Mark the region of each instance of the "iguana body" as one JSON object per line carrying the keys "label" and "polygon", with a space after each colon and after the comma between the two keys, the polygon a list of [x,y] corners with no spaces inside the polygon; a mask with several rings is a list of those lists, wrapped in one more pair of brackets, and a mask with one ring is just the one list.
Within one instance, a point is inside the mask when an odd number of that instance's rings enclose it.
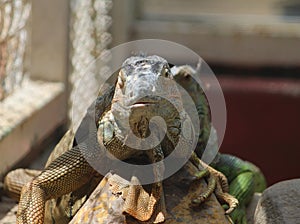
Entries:
{"label": "iguana body", "polygon": [[[49,159],[48,166],[36,177],[30,182],[25,185],[22,190],[18,213],[18,223],[43,223],[45,211],[46,211],[46,218],[48,217],[57,223],[63,223],[67,220],[59,220],[60,215],[62,215],[62,219],[71,218],[88,196],[101,178],[97,173],[87,162],[81,153],[79,148],[73,140],[72,133],[68,133],[67,137],[55,151]],[[120,100],[115,96],[118,96],[117,91],[122,92],[122,88],[127,80],[124,76],[125,70],[121,70],[116,87],[112,87],[102,96],[97,99],[96,104],[96,116],[95,121],[100,121],[99,125],[98,133],[108,148],[112,149],[110,152],[121,159],[128,159],[135,156],[136,152],[121,145],[111,133],[115,134],[116,129],[115,124],[109,115],[111,112],[111,102],[114,96],[114,102]],[[219,179],[221,175],[209,167],[210,173],[215,174],[210,177],[209,188],[206,192],[200,195],[195,199],[194,203],[198,204],[205,200],[216,188],[216,193],[220,200],[230,205],[230,211],[237,205],[233,198],[226,194],[226,182],[224,185],[224,178]],[[133,59],[134,63],[129,60],[129,64],[140,68],[137,62],[142,61],[147,64],[147,59],[153,67],[152,62],[157,62],[158,66],[155,73],[151,68],[148,72],[153,73],[157,76],[163,75],[172,76],[169,72],[167,62],[159,57],[146,58],[142,57]],[[165,150],[161,145],[159,148],[152,150],[148,156],[151,162],[159,161],[170,152]],[[155,206],[154,202],[148,201],[146,214],[131,214],[138,218],[147,220],[151,215]],[[220,156],[221,159],[214,165],[226,173],[226,167],[233,164],[231,158],[227,159]],[[162,184],[159,181],[152,186],[152,191],[155,201],[159,200],[162,195]],[[234,186],[235,179],[245,175],[246,172],[250,178],[253,173],[253,169],[248,167],[242,171],[234,174],[236,178],[232,177],[233,180],[231,186]],[[148,129],[141,125],[134,131],[141,137],[146,134]],[[247,198],[243,192],[241,198],[247,202],[255,188],[250,188],[250,190],[245,190]],[[197,165],[202,163],[194,153],[191,160]],[[157,175],[162,175],[163,169],[158,168],[152,171]],[[202,134],[198,145],[206,141]],[[234,189],[230,188],[231,192],[240,192],[240,188]],[[244,165],[240,160],[234,158],[234,162]],[[176,142],[176,137],[170,136],[170,141]],[[47,209],[45,209],[45,201],[52,198],[56,198],[49,201],[46,204]],[[255,182],[248,178],[247,181],[253,185]],[[89,181],[94,178],[94,184],[89,184]],[[201,148],[197,148],[197,153],[201,154]],[[200,119],[202,119],[203,114],[199,112]],[[197,102],[201,108],[201,102]],[[138,75],[137,70],[133,70]],[[216,174],[216,178],[212,177]],[[128,70],[126,75],[129,75]],[[170,122],[173,122],[171,117]],[[226,164],[224,168],[223,164]],[[48,209],[49,207],[54,209]]]}

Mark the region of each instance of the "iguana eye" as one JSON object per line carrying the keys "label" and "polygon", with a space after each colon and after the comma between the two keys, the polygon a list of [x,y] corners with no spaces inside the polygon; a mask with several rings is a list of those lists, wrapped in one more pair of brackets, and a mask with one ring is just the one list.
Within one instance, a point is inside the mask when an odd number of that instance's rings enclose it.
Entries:
{"label": "iguana eye", "polygon": [[162,72],[162,76],[168,78],[169,78],[171,73],[170,74],[170,70],[168,68],[164,68]]}
{"label": "iguana eye", "polygon": [[191,79],[191,75],[187,73],[186,74],[185,72],[184,77],[186,81],[190,81]]}

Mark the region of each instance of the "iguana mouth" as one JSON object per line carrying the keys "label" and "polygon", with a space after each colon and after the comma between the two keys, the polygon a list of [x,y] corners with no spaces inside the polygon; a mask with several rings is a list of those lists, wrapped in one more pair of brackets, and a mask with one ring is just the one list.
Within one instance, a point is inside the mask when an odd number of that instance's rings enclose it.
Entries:
{"label": "iguana mouth", "polygon": [[132,105],[131,104],[131,108],[145,107],[146,106],[151,105],[155,105],[159,102],[147,101],[140,101],[138,102],[137,102]]}

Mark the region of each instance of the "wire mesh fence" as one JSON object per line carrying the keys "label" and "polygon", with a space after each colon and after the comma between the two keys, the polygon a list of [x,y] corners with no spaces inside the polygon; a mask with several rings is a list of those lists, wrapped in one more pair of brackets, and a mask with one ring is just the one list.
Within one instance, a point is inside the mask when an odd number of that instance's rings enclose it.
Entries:
{"label": "wire mesh fence", "polygon": [[2,100],[8,95],[21,85],[24,75],[24,58],[26,46],[28,35],[27,28],[28,20],[31,10],[31,0],[1,0],[0,3],[0,100]]}
{"label": "wire mesh fence", "polygon": [[[104,71],[105,68],[99,68],[96,63],[92,63],[99,57],[108,53],[107,48],[111,41],[111,35],[108,30],[112,23],[112,19],[109,13],[112,7],[112,0],[75,0],[71,2],[71,27],[72,27],[70,35],[71,39],[71,58],[72,72],[69,77],[69,81],[71,86],[69,118],[72,120],[73,128],[76,129],[85,113],[88,106],[92,103],[95,90],[98,90],[96,81],[99,77],[98,75],[100,70]],[[80,101],[80,107],[74,107],[74,101]]]}

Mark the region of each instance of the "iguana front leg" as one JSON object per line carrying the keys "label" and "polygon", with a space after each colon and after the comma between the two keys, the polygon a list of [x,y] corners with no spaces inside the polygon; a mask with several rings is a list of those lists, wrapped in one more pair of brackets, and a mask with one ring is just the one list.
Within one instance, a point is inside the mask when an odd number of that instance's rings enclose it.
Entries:
{"label": "iguana front leg", "polygon": [[221,203],[225,203],[228,204],[229,208],[230,209],[226,210],[225,214],[229,214],[237,207],[239,203],[237,199],[235,197],[228,193],[229,189],[229,187],[226,176],[225,175],[206,164],[198,158],[198,156],[194,153],[193,153],[190,159],[191,161],[201,171],[195,174],[196,179],[200,179],[204,177],[207,177],[208,185],[207,190],[196,197],[192,202],[194,205],[198,205],[205,201],[213,192]]}
{"label": "iguana front leg", "polygon": [[22,189],[17,216],[17,223],[23,224],[32,223],[43,223],[44,219],[45,201],[51,198],[55,198],[75,190],[84,184],[88,182],[95,172],[93,168],[87,163],[78,146],[76,146],[56,159],[44,170],[30,182],[25,185]]}
{"label": "iguana front leg", "polygon": [[125,198],[124,208],[124,212],[141,221],[147,221],[156,213],[156,218],[153,223],[159,223],[165,221],[166,212],[164,200],[163,190],[163,186],[161,180],[163,179],[164,169],[165,169],[163,161],[164,157],[163,151],[161,145],[159,145],[154,148],[146,151],[147,156],[153,166],[154,182],[151,186],[151,192],[149,193],[144,190],[139,181],[135,176],[132,177],[128,192]]}
{"label": "iguana front leg", "polygon": [[[153,149],[148,151],[148,156],[152,162],[153,166],[154,180],[155,181],[152,185],[150,196],[147,192],[146,193],[138,181],[134,176],[130,182],[135,184],[130,186],[128,192],[124,206],[124,211],[131,215],[137,219],[142,221],[146,221],[150,219],[153,214],[155,209],[158,209],[160,214],[155,221],[160,222],[164,221],[166,213],[166,209],[165,208],[162,182],[160,181],[164,172],[164,166],[163,162],[159,162],[164,159],[164,155],[162,149],[160,145],[159,145]],[[156,207],[160,205],[160,208]]]}

